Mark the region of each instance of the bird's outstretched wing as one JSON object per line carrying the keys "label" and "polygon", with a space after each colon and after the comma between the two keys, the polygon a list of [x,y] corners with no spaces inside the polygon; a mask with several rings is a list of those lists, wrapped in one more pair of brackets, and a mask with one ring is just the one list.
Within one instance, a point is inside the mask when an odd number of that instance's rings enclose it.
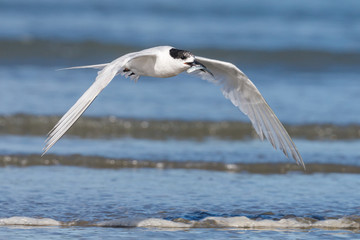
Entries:
{"label": "bird's outstretched wing", "polygon": [[245,74],[234,65],[230,63],[201,57],[196,57],[196,60],[202,64],[212,72],[214,76],[202,71],[197,72],[202,78],[222,86],[222,92],[224,96],[249,117],[255,130],[262,140],[266,137],[275,149],[280,148],[287,157],[291,157],[300,165],[305,169],[304,163],[294,143],[286,130],[276,116],[263,97],[256,87]]}
{"label": "bird's outstretched wing", "polygon": [[103,69],[99,71],[95,81],[87,90],[78,100],[66,113],[58,122],[48,134],[43,151],[42,155],[44,155],[66,132],[78,119],[100,93],[112,80],[117,74],[121,74],[132,79],[136,81],[140,76],[130,71],[129,69],[125,68],[125,65],[133,60],[140,60],[144,57],[152,57],[154,53],[147,51],[139,51],[141,52],[130,53],[123,56],[117,59],[110,63],[106,64],[103,64],[66,68],[69,69],[90,68]]}

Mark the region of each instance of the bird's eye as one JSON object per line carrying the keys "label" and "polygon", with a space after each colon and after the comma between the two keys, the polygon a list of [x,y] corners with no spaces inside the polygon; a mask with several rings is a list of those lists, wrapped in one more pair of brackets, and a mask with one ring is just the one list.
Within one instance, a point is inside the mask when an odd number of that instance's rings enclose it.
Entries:
{"label": "bird's eye", "polygon": [[186,56],[182,56],[181,59],[184,60],[188,58]]}

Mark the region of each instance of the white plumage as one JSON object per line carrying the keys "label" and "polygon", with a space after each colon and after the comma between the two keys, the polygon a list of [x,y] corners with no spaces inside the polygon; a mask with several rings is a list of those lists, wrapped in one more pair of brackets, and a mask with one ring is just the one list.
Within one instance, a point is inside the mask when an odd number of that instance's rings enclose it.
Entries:
{"label": "white plumage", "polygon": [[270,142],[274,148],[282,150],[287,157],[291,157],[300,165],[305,168],[304,162],[295,145],[285,129],[274,113],[255,86],[244,73],[231,63],[202,57],[195,56],[190,52],[173,48],[169,46],[160,46],[124,55],[107,64],[103,64],[66,68],[68,69],[91,68],[101,69],[98,73],[95,81],[90,87],[68,111],[59,121],[49,133],[43,151],[43,155],[57,142],[85,111],[96,97],[110,82],[116,75],[121,74],[126,77],[129,77],[136,82],[140,76],[161,77],[170,77],[175,76],[185,71],[196,74],[208,81],[221,85],[221,89],[224,96],[249,117],[255,130],[262,140],[266,137]]}

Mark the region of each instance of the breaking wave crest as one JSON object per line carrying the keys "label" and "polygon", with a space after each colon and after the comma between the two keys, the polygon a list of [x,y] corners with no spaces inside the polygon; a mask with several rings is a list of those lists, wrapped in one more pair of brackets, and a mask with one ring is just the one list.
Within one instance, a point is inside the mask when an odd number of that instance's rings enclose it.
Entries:
{"label": "breaking wave crest", "polygon": [[332,229],[360,229],[360,221],[359,217],[346,217],[335,219],[318,220],[311,218],[306,218],[302,217],[276,220],[262,219],[253,219],[243,216],[238,217],[207,217],[201,220],[196,221],[194,220],[186,220],[181,218],[173,220],[167,220],[155,218],[141,219],[121,219],[101,222],[96,224],[97,226],[106,227],[147,227],[170,228],[231,228],[254,229],[309,229],[313,228]]}
{"label": "breaking wave crest", "polygon": [[53,219],[49,218],[34,218],[22,216],[13,216],[15,217],[4,218],[0,218],[0,226],[15,226],[13,225],[22,226],[60,226],[63,224],[62,223]]}
{"label": "breaking wave crest", "polygon": [[231,217],[209,217],[199,220],[188,220],[181,218],[170,220],[155,218],[123,218],[92,223],[87,221],[63,222],[48,218],[35,218],[16,216],[18,217],[2,218],[0,220],[0,226],[60,226],[64,227],[69,226],[96,227],[131,227],[154,228],[177,228],[181,229],[186,228],[228,228],[251,229],[310,229],[314,228],[339,230],[337,229],[360,230],[360,216],[350,216],[338,218],[319,220],[313,218],[305,217],[285,218],[277,220],[263,219],[252,219],[245,216]]}

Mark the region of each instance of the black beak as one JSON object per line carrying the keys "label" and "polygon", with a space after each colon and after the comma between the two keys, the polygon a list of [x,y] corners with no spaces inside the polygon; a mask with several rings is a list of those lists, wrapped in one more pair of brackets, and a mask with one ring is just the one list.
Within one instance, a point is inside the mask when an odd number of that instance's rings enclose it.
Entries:
{"label": "black beak", "polygon": [[206,67],[206,66],[196,60],[192,61],[194,62],[186,62],[185,64],[189,65],[191,67],[186,71],[189,73],[199,70],[203,72],[209,73],[210,75],[214,76]]}
{"label": "black beak", "polygon": [[192,61],[194,62],[187,62],[186,64],[192,67],[193,66],[201,66],[205,68],[207,68],[205,66],[196,60]]}

